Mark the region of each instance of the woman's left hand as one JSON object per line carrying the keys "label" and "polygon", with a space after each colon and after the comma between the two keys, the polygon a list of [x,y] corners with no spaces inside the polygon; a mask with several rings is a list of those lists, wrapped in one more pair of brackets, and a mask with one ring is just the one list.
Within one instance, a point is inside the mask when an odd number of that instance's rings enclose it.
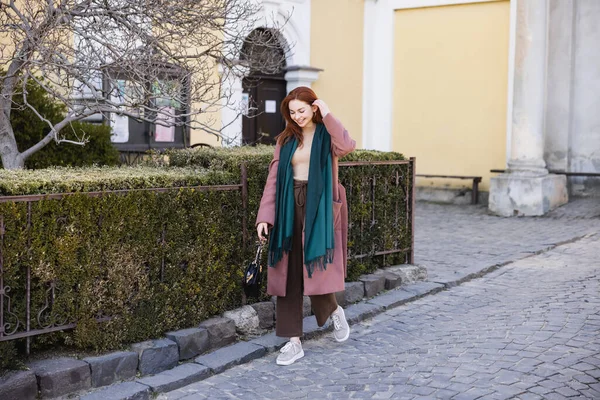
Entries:
{"label": "woman's left hand", "polygon": [[319,109],[323,118],[328,114],[330,113],[329,107],[328,106],[323,100],[319,99],[318,99],[313,102],[313,105],[317,106]]}

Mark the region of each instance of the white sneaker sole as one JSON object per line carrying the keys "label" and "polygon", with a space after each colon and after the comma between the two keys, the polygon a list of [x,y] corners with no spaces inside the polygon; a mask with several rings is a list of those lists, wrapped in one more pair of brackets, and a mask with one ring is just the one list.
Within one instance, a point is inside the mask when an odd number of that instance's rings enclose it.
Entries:
{"label": "white sneaker sole", "polygon": [[286,361],[282,361],[278,360],[276,361],[277,365],[286,366],[293,364],[296,361],[304,357],[304,351],[302,350],[292,358],[291,359]]}
{"label": "white sneaker sole", "polygon": [[348,323],[347,322],[343,308],[340,307],[340,311],[341,315],[348,325],[348,330],[346,336],[340,339],[339,339],[334,335],[333,335],[335,340],[338,342],[342,342],[346,341],[349,337],[350,333],[350,328]]}

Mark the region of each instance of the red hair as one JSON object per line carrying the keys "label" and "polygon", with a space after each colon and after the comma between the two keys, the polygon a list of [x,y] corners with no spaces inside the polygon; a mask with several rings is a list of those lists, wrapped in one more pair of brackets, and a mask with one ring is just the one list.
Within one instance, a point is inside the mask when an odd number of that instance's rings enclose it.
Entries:
{"label": "red hair", "polygon": [[[302,86],[294,89],[285,97],[281,104],[280,110],[286,122],[286,126],[282,133],[277,136],[277,143],[283,145],[292,138],[294,137],[298,140],[298,145],[301,145],[303,140],[302,129],[291,117],[289,107],[290,101],[295,100],[306,102],[310,107],[316,99],[317,101],[317,96],[313,90],[307,87]],[[311,120],[315,123],[322,123],[323,119],[319,110],[318,107]]]}

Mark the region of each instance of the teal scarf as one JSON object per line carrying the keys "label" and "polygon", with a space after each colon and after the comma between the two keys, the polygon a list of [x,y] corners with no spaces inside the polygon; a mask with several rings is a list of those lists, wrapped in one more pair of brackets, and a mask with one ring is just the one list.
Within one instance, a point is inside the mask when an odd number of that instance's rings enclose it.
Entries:
{"label": "teal scarf", "polygon": [[[324,270],[327,264],[333,262],[334,246],[333,207],[332,184],[332,166],[331,143],[330,135],[323,124],[317,124],[312,144],[311,151],[305,210],[305,222],[304,263],[310,278],[316,268]],[[269,266],[274,267],[282,258],[283,254],[291,251],[294,220],[294,209],[295,205],[294,194],[293,169],[291,163],[292,158],[297,146],[297,141],[294,137],[282,146],[277,173],[276,188],[275,219],[274,226],[271,232],[269,244]]]}

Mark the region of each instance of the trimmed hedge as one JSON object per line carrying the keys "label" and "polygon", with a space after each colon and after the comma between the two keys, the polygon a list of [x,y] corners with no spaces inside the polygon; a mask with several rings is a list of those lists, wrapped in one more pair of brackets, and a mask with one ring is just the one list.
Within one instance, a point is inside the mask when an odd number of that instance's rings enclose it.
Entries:
{"label": "trimmed hedge", "polygon": [[136,167],[108,167],[91,167],[79,168],[59,167],[40,170],[0,170],[0,196],[79,192],[111,190],[151,188],[227,184],[240,184],[239,173],[237,175],[215,169],[211,171],[201,168],[157,168],[140,166]]}
{"label": "trimmed hedge", "polygon": [[[39,329],[50,324],[62,325],[77,321],[77,329],[34,337],[32,350],[58,344],[101,350],[116,349],[124,344],[161,336],[165,331],[192,326],[202,320],[236,306],[241,303],[241,274],[242,209],[240,191],[201,191],[190,189],[176,189],[166,192],[136,191],[123,195],[109,193],[97,198],[77,193],[58,200],[31,201],[31,227],[27,224],[28,202],[0,202],[0,210],[5,228],[3,253],[4,284],[11,287],[11,314],[5,312],[5,321],[15,326],[16,318],[25,323],[26,269],[31,268],[31,329]],[[238,184],[227,172],[175,168],[166,170],[154,170],[147,168],[90,168],[81,170],[59,169],[44,171],[3,171],[1,179],[3,194],[48,193],[62,191],[225,184]],[[112,317],[110,321],[97,324],[95,318]]]}
{"label": "trimmed hedge", "polygon": [[[251,243],[243,249],[243,218],[246,213],[251,242],[256,236],[254,224],[273,151],[273,147],[261,146],[256,148],[179,150],[167,153],[170,166],[67,168],[56,168],[44,170],[0,171],[0,195],[17,195],[207,185],[239,184],[241,180],[240,164],[245,163],[248,171],[248,209],[243,211],[240,191],[200,191],[187,188],[163,192],[133,191],[126,194],[105,193],[98,198],[79,193],[52,200],[0,203],[0,211],[5,229],[3,246],[4,284],[11,287],[11,314],[5,313],[5,322],[25,321],[26,270],[30,268],[32,279],[31,313],[33,330],[53,323],[59,325],[77,322],[75,330],[35,336],[32,341],[33,350],[61,344],[100,351],[116,349],[126,344],[158,337],[167,331],[193,326],[204,319],[240,305],[242,300],[241,279],[243,267],[254,255]],[[375,256],[377,251],[409,247],[410,233],[404,211],[407,201],[408,186],[396,185],[397,173],[403,183],[410,174],[409,165],[369,166],[340,167],[340,178],[347,190],[350,213],[349,249],[349,281],[382,266],[403,263],[406,254]],[[341,161],[382,160],[402,160],[401,154],[366,151],[356,151]],[[98,324],[96,318],[111,317],[109,321]],[[10,347],[0,346],[0,352],[10,354]],[[31,225],[28,225],[28,207],[31,207]]]}
{"label": "trimmed hedge", "polygon": [[[404,211],[409,187],[396,186],[396,171],[400,174],[404,183],[410,175],[409,165],[380,165],[378,166],[366,166],[340,167],[339,179],[346,188],[349,207],[349,248],[348,281],[353,281],[363,274],[372,272],[379,267],[404,263],[405,254],[374,256],[377,251],[395,248],[408,248],[410,244],[410,229]],[[206,168],[227,171],[239,177],[241,163],[246,163],[248,170],[249,201],[248,220],[248,230],[256,237],[254,226],[258,208],[268,173],[268,166],[273,156],[274,147],[261,145],[254,147],[206,148],[175,150],[166,153],[169,165],[179,167],[200,166]],[[394,152],[383,152],[371,150],[357,150],[340,159],[341,162],[362,161],[384,161],[407,160],[402,154]],[[368,257],[354,258],[352,256],[369,254]],[[397,204],[399,213],[396,219]]]}

